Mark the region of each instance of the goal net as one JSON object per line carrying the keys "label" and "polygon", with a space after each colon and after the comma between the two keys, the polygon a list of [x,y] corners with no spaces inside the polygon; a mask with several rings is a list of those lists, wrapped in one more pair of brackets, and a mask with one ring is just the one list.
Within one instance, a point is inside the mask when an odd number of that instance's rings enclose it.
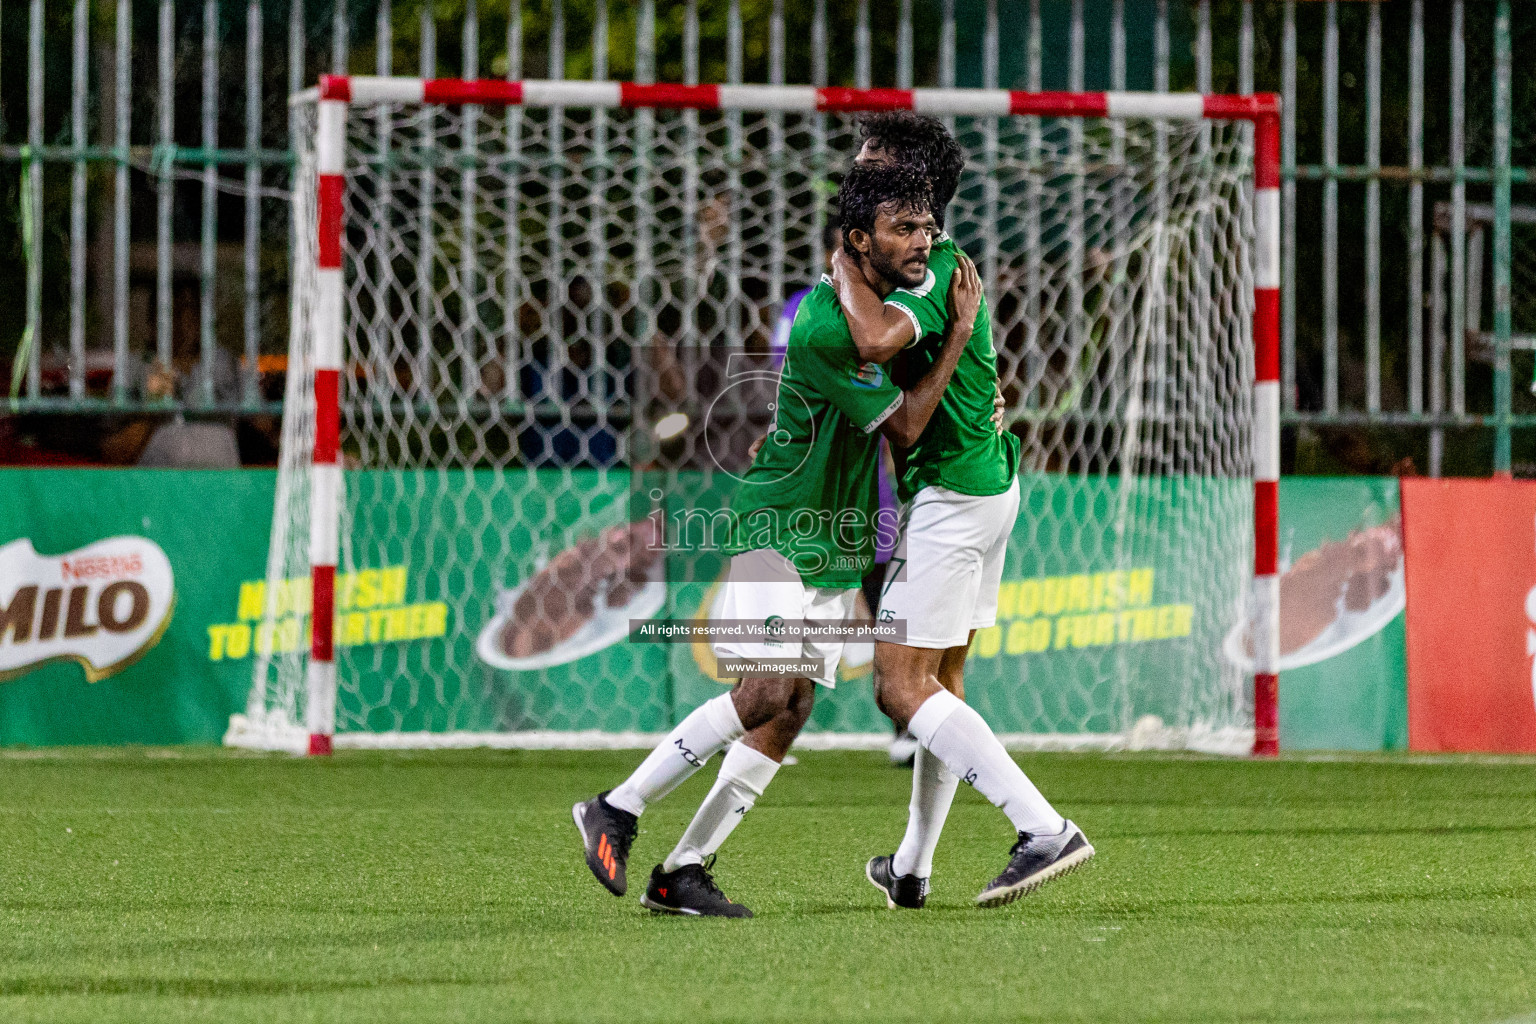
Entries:
{"label": "goal net", "polygon": [[[1232,103],[1230,119],[1202,97],[640,86],[599,83],[466,83],[350,78],[299,96],[290,356],[276,505],[249,708],[232,721],[227,743],[296,750],[337,745],[625,745],[664,731],[723,685],[707,645],[632,640],[633,621],[708,618],[727,564],[709,533],[769,419],[776,373],[775,336],[787,299],[822,275],[838,178],[859,146],[856,106],[912,105],[947,117],[966,152],[966,172],[944,227],[977,262],[986,287],[1008,428],[1022,438],[1021,499],[994,627],[977,633],[967,671],[967,697],[1015,746],[1166,746],[1245,751],[1254,743],[1254,673],[1268,677],[1274,601],[1252,583],[1273,538],[1256,545],[1256,472],[1274,460],[1253,323],[1271,262],[1254,242],[1270,214],[1255,198],[1255,102]],[[834,691],[820,690],[807,743],[871,745],[889,730],[870,696],[871,650],[853,645]]]}

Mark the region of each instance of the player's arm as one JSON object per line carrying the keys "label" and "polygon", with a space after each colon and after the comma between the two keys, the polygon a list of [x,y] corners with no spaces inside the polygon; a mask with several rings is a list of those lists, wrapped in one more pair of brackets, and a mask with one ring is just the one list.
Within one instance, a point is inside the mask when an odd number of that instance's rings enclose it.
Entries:
{"label": "player's arm", "polygon": [[861,359],[882,365],[913,342],[916,336],[916,322],[908,313],[894,304],[887,304],[869,285],[862,274],[855,272],[850,257],[839,247],[832,259],[832,280]]}
{"label": "player's arm", "polygon": [[979,275],[972,261],[961,252],[949,285],[948,304],[953,313],[945,326],[943,345],[938,359],[911,388],[903,392],[903,401],[881,424],[880,429],[893,444],[902,447],[911,447],[922,434],[938,404],[969,341],[982,295]]}

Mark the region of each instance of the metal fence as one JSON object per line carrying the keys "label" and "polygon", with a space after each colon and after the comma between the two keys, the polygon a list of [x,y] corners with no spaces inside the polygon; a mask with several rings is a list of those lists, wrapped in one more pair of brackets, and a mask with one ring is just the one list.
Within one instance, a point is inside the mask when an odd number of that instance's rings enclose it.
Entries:
{"label": "metal fence", "polygon": [[1536,334],[1536,216],[1531,216],[1536,87],[1511,74],[1513,55],[1536,44],[1536,17],[1512,18],[1511,3],[1158,0],[677,0],[670,2],[291,0],[0,0],[0,289],[0,366],[16,415],[166,413],[244,417],[277,412],[287,323],[288,175],[292,145],[285,97],[326,70],[433,76],[561,77],[868,85],[1283,92],[1284,99],[1283,387],[1289,469],[1383,469],[1406,453],[1434,472],[1536,471],[1536,402],[1512,382],[1529,380]]}

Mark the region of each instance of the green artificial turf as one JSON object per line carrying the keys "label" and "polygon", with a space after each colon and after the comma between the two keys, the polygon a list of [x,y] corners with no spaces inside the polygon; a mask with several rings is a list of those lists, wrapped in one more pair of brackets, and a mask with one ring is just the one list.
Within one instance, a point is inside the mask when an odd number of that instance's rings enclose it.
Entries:
{"label": "green artificial turf", "polygon": [[903,826],[910,777],[875,754],[809,753],[783,772],[723,851],[716,874],[725,891],[757,912],[753,921],[652,918],[635,898],[714,777],[713,765],[646,815],[631,861],[632,895],[616,900],[597,887],[581,859],[569,804],[617,782],[641,753],[346,753],[321,761],[206,752],[0,752],[0,1021],[881,1021],[1506,1021],[1536,1012],[1536,762],[1298,761],[1271,763],[1146,756],[1039,755],[1020,759],[1048,796],[1084,827],[1099,852],[1092,864],[1003,910],[976,910],[972,896],[1003,865],[1011,837],[1003,816],[963,786],[940,848],[928,909],[890,912],[861,874],[865,858],[894,848]]}

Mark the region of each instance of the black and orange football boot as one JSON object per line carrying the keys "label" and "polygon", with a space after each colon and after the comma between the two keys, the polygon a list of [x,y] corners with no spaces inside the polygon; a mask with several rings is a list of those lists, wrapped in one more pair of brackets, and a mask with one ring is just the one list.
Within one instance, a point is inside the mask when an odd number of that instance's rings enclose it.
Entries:
{"label": "black and orange football boot", "polygon": [[626,864],[631,845],[637,833],[637,816],[608,804],[606,791],[591,799],[574,805],[572,811],[574,821],[583,838],[587,865],[599,882],[615,896],[624,896],[627,890]]}

